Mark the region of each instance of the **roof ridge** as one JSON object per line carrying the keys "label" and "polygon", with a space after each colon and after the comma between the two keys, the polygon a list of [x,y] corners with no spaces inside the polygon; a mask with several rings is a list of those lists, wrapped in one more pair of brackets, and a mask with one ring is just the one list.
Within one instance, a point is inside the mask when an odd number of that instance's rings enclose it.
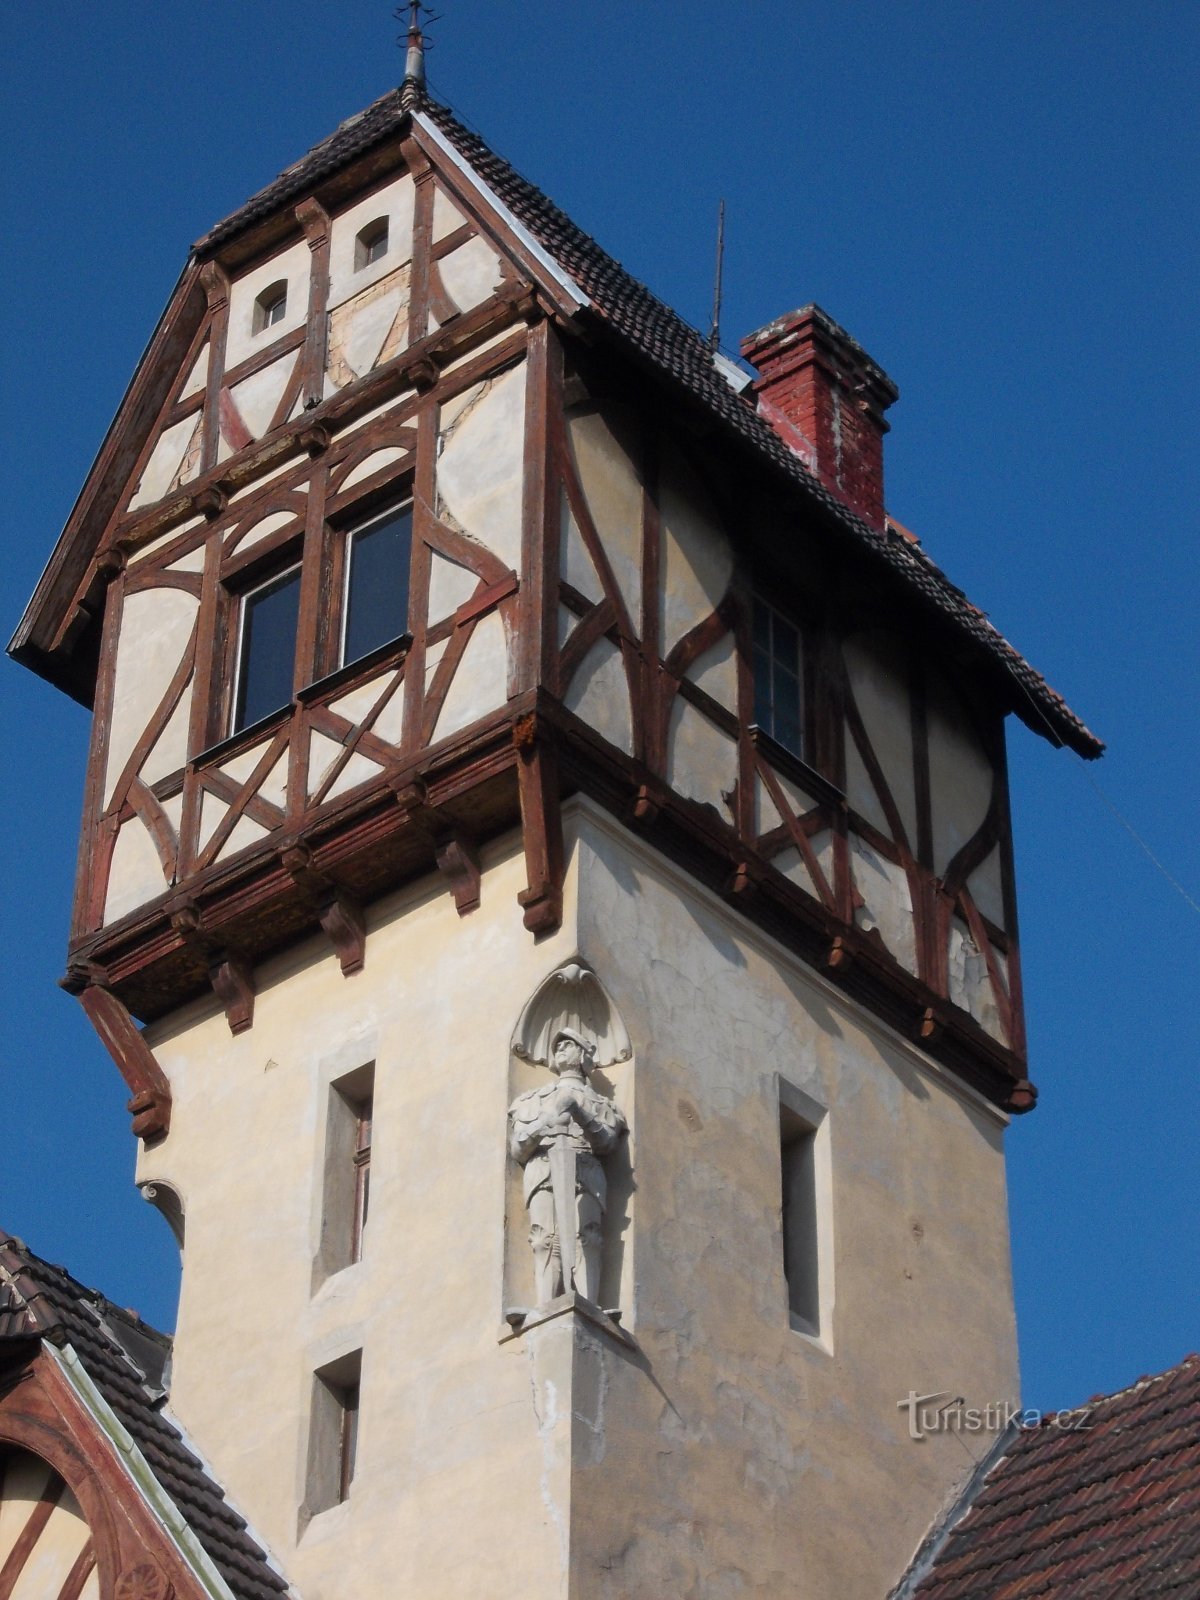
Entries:
{"label": "roof ridge", "polygon": [[1054,1423],[1057,1418],[1067,1416],[1077,1416],[1111,1402],[1123,1399],[1157,1384],[1174,1378],[1193,1365],[1200,1365],[1200,1352],[1188,1352],[1173,1366],[1156,1373],[1141,1375],[1123,1388],[1107,1394],[1097,1392],[1075,1407],[1061,1407],[1054,1412],[1045,1413],[1038,1425],[1039,1428]]}

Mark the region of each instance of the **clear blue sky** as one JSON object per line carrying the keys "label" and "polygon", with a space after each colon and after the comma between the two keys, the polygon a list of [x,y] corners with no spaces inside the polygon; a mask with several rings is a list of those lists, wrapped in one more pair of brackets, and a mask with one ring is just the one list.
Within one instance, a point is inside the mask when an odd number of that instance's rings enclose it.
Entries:
{"label": "clear blue sky", "polygon": [[[1111,746],[1092,775],[1197,900],[1197,611],[1196,78],[1200,63],[1200,7],[1072,0],[978,3],[573,3],[443,0],[430,86],[687,318],[707,319],[716,200],[728,200],[725,342],[795,305],[815,299],[852,331],[901,386],[886,456],[888,506]],[[194,237],[401,75],[389,4],[286,0],[17,4],[6,15],[3,292],[5,635],[30,594]],[[1070,1404],[1172,1363],[1197,1343],[1198,915],[1149,863],[1092,788],[1082,763],[1011,724],[1011,752],[1031,1056],[1042,1104],[1008,1136],[1017,1300],[1027,1403]],[[124,1087],[74,1002],[60,992],[87,726],[86,714],[28,673],[4,664],[7,939],[1,1222],[154,1321],[172,1322],[177,1266],[167,1227],[136,1195]],[[256,1157],[230,1129],[230,1171]]]}

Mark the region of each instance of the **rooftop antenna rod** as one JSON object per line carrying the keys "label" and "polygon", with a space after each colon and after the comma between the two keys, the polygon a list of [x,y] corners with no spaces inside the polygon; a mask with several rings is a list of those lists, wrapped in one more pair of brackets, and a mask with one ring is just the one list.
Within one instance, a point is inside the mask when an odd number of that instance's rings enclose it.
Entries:
{"label": "rooftop antenna rod", "polygon": [[719,335],[722,295],[725,220],[725,201],[722,197],[719,202],[714,293],[712,319],[708,342],[709,352],[715,354],[719,346]]}
{"label": "rooftop antenna rod", "polygon": [[417,0],[407,0],[407,4],[397,7],[393,14],[397,21],[404,22],[407,15],[407,30],[404,41],[406,45],[406,59],[403,86],[423,92],[426,84],[425,61],[426,42],[421,26],[421,11],[430,9]]}

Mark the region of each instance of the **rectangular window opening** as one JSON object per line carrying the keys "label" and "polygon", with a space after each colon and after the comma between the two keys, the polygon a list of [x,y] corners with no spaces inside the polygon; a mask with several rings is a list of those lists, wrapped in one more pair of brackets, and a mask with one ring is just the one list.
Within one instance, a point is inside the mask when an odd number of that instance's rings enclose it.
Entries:
{"label": "rectangular window opening", "polygon": [[348,1500],[356,1468],[360,1406],[361,1350],[349,1353],[319,1369],[313,1375],[312,1405],[309,1432],[306,1509],[310,1516]]}
{"label": "rectangular window opening", "polygon": [[369,1217],[374,1065],[370,1062],[330,1084],[322,1180],[322,1213],[320,1246],[313,1277],[314,1292],[329,1276],[363,1259]]}
{"label": "rectangular window opening", "polygon": [[755,723],[785,748],[798,757],[804,758],[803,721],[803,676],[801,635],[797,626],[764,600],[756,596],[753,603],[753,629],[752,652]]}
{"label": "rectangular window opening", "polygon": [[412,526],[412,505],[408,503],[391,507],[346,531],[345,583],[341,648],[338,665],[347,665],[407,633]]}
{"label": "rectangular window opening", "polygon": [[298,563],[247,592],[241,599],[231,733],[240,731],[290,704],[293,696],[301,568]]}
{"label": "rectangular window opening", "polygon": [[791,1326],[797,1331],[828,1341],[830,1308],[824,1303],[829,1271],[828,1217],[822,1214],[827,1202],[822,1172],[824,1147],[823,1109],[791,1085],[780,1083],[779,1123],[783,1264]]}

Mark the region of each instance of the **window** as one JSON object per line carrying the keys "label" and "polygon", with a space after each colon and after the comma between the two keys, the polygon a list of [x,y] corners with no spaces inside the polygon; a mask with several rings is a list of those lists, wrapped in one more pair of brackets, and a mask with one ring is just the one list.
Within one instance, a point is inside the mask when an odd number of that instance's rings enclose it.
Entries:
{"label": "window", "polygon": [[313,1278],[314,1292],[329,1276],[362,1259],[369,1213],[374,1064],[369,1062],[330,1084],[322,1181],[322,1211],[321,1240]]}
{"label": "window", "polygon": [[371,222],[358,233],[355,243],[354,266],[356,271],[360,271],[379,260],[387,253],[389,232],[388,218],[384,217]]}
{"label": "window", "polygon": [[411,503],[387,509],[347,531],[342,637],[339,665],[349,664],[407,632],[409,574],[412,522]]}
{"label": "window", "polygon": [[355,1145],[352,1163],[353,1175],[353,1205],[350,1244],[350,1260],[355,1262],[361,1259],[365,1229],[368,1214],[372,1117],[372,1100],[370,1096],[351,1109],[355,1112]]}
{"label": "window", "polygon": [[287,307],[287,280],[281,280],[264,289],[255,300],[252,319],[252,331],[256,336],[270,327],[283,321]]}
{"label": "window", "polygon": [[300,565],[295,565],[245,593],[241,602],[235,676],[234,705],[231,732],[237,732],[288,705],[292,701],[300,584]]}
{"label": "window", "polygon": [[356,1468],[360,1399],[361,1351],[353,1351],[314,1372],[308,1447],[306,1510],[311,1516],[345,1501],[349,1496]]}
{"label": "window", "polygon": [[756,596],[753,605],[753,646],[754,720],[763,731],[796,756],[803,757],[802,715],[803,693],[801,638],[797,627],[766,601]]}
{"label": "window", "polygon": [[824,1109],[802,1092],[781,1080],[779,1084],[779,1134],[783,1259],[790,1323],[794,1330],[829,1342],[832,1303],[830,1293],[832,1257],[828,1155],[828,1131]]}

